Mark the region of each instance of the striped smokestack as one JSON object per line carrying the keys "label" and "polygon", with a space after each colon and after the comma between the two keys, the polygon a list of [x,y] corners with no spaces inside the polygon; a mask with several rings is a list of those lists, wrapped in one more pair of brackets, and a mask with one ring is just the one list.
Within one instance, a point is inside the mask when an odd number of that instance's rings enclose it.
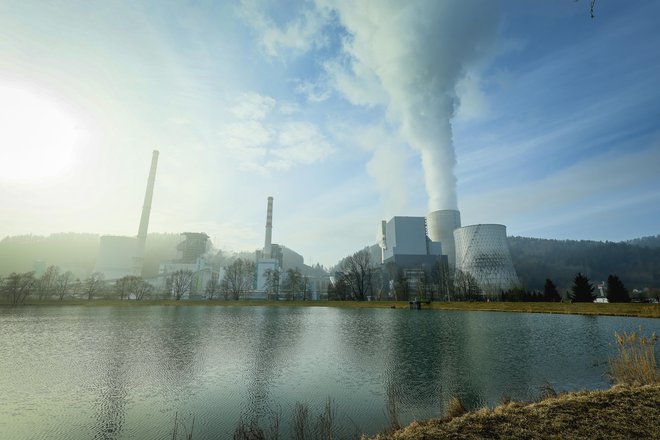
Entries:
{"label": "striped smokestack", "polygon": [[273,196],[268,197],[267,212],[266,230],[265,239],[264,252],[263,258],[271,258],[272,254],[271,249],[272,251],[272,224],[273,202]]}
{"label": "striped smokestack", "polygon": [[147,236],[148,227],[154,187],[157,165],[159,154],[159,150],[154,150],[152,156],[152,160],[145,194],[143,206],[137,239],[138,241],[138,257],[142,257]]}

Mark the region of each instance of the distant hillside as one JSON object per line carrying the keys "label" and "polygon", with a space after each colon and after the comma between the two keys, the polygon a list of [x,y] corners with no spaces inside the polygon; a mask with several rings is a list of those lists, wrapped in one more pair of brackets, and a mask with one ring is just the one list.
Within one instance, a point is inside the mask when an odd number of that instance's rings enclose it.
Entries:
{"label": "distant hillside", "polygon": [[655,236],[648,236],[634,239],[626,241],[626,243],[637,246],[652,248],[660,248],[660,234]]}
{"label": "distant hillside", "polygon": [[[518,237],[509,237],[508,241],[516,271],[525,288],[542,290],[546,278],[550,278],[563,292],[570,287],[577,272],[585,274],[594,282],[605,281],[610,274],[617,274],[629,289],[649,287],[660,287],[660,247],[643,246],[630,243],[635,241],[621,243],[589,241],[554,240]],[[657,239],[659,237],[646,237],[638,240]]]}
{"label": "distant hillside", "polygon": [[[71,233],[58,233],[47,236],[28,235],[7,237],[0,241],[0,276],[4,276],[12,272],[25,272],[33,270],[34,261],[42,261],[47,265],[55,265],[65,270],[70,270],[80,277],[86,276],[93,271],[99,249],[99,234]],[[176,246],[181,240],[180,234],[148,234],[145,251],[144,270],[144,275],[148,277],[157,274],[160,262],[176,258]]]}

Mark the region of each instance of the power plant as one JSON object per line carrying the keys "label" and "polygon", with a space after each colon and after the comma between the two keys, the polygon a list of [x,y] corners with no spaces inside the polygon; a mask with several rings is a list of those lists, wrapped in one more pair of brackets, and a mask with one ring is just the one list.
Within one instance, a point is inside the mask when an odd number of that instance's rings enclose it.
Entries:
{"label": "power plant", "polygon": [[102,236],[100,240],[100,247],[94,271],[102,274],[106,280],[116,280],[126,276],[140,276],[142,271],[144,253],[154,189],[155,179],[159,154],[158,150],[153,150],[152,158],[137,237],[113,236]]}
{"label": "power plant", "polygon": [[[385,290],[391,289],[395,281],[392,277],[402,276],[415,288],[425,279],[432,275],[432,267],[445,267],[444,272],[455,270],[469,274],[478,285],[482,296],[492,298],[519,285],[506,240],[506,229],[505,225],[483,224],[461,227],[460,211],[456,210],[437,210],[429,213],[427,217],[394,217],[388,221],[382,221],[379,242],[382,256],[381,261],[390,277],[385,284]],[[388,265],[396,268],[399,272],[387,269]]]}
{"label": "power plant", "polygon": [[456,229],[453,233],[456,249],[456,268],[468,273],[474,277],[484,295],[493,296],[517,286],[519,281],[515,271],[506,238],[506,226],[498,224],[477,224]]}

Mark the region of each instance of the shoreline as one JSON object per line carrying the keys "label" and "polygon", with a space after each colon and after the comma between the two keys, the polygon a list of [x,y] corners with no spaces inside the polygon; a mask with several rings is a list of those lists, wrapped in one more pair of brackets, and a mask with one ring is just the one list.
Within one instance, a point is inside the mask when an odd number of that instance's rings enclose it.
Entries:
{"label": "shoreline", "polygon": [[363,435],[361,440],[423,440],[503,438],[538,439],[580,439],[603,438],[629,439],[634,438],[660,438],[660,385],[646,385],[638,387],[615,386],[607,390],[570,392],[532,403],[512,402],[500,405],[494,408],[484,408],[462,414],[452,418],[434,419],[422,422],[414,421],[409,425],[393,432],[369,437]]}
{"label": "shoreline", "polygon": [[[409,309],[408,301],[327,301],[297,300],[293,301],[279,300],[225,300],[221,299],[207,300],[182,300],[178,301],[166,299],[155,300],[79,299],[66,299],[61,301],[57,300],[28,300],[23,304],[14,307],[98,306],[133,307],[155,306],[192,307],[206,306],[213,307],[246,307],[257,306],[280,307],[316,307]],[[568,314],[577,315],[635,317],[646,318],[660,318],[660,304],[628,303],[606,304],[582,303],[508,302],[451,302],[437,301],[422,306],[422,310],[476,311],[526,313]],[[0,301],[0,307],[12,307],[11,303],[4,301]]]}

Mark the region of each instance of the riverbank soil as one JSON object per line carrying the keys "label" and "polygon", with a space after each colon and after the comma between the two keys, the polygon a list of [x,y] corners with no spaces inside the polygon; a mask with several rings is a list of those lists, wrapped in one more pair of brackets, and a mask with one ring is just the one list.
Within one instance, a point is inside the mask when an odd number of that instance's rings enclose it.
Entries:
{"label": "riverbank soil", "polygon": [[617,386],[605,391],[590,391],[564,394],[546,399],[537,403],[527,403],[513,402],[493,408],[485,408],[450,419],[416,422],[391,434],[375,436],[371,440],[428,440],[451,439],[461,440],[476,439],[654,439],[660,439],[660,385],[649,385],[640,387],[632,387]]}

